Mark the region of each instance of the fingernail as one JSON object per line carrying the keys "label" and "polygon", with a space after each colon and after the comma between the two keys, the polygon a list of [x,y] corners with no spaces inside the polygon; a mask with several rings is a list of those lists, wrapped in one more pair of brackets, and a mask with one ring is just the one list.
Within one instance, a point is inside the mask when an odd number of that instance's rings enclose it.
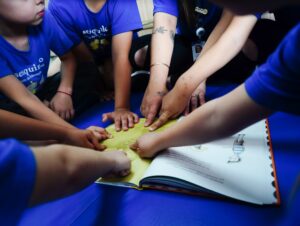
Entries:
{"label": "fingernail", "polygon": [[149,126],[149,131],[154,131],[155,129],[156,128],[150,127]]}

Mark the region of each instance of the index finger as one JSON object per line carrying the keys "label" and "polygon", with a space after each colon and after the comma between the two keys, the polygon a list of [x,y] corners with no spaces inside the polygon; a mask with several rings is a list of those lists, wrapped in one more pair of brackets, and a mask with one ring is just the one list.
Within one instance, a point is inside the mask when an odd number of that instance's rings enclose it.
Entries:
{"label": "index finger", "polygon": [[168,112],[163,112],[156,122],[152,124],[150,128],[148,129],[151,131],[153,131],[157,129],[163,125],[168,121],[169,117],[170,117]]}
{"label": "index finger", "polygon": [[153,122],[157,113],[158,109],[159,108],[155,105],[156,106],[151,106],[151,107],[146,117],[145,125],[146,127],[151,125]]}

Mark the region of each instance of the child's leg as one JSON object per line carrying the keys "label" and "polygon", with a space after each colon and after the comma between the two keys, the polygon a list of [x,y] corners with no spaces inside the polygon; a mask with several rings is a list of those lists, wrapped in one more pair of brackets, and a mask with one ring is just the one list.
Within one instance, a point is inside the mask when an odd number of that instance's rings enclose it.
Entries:
{"label": "child's leg", "polygon": [[151,41],[151,35],[145,35],[133,40],[132,43],[129,55],[129,59],[134,71],[137,70],[149,70],[150,62],[150,53],[149,48]]}
{"label": "child's leg", "polygon": [[142,92],[144,92],[147,87],[149,81],[150,59],[150,54],[149,47],[151,40],[151,35],[144,35],[132,41],[132,43],[129,55],[129,60],[133,69],[132,77],[131,82],[131,86],[133,91]]}

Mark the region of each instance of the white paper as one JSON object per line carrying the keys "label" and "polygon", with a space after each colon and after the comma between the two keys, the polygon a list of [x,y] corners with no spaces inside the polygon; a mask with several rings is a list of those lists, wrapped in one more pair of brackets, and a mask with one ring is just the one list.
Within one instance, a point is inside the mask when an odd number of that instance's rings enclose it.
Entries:
{"label": "white paper", "polygon": [[[165,176],[178,178],[192,183],[214,192],[240,200],[257,204],[272,204],[278,202],[273,194],[276,190],[272,185],[274,179],[271,174],[273,170],[271,167],[272,161],[270,158],[270,152],[267,143],[267,135],[264,120],[247,128],[232,137],[200,145],[170,148],[155,158],[146,172],[144,178],[151,176]],[[242,161],[235,163],[228,163],[229,158],[234,156],[233,149],[233,144],[238,134],[245,134],[244,141],[244,151],[239,155]]]}

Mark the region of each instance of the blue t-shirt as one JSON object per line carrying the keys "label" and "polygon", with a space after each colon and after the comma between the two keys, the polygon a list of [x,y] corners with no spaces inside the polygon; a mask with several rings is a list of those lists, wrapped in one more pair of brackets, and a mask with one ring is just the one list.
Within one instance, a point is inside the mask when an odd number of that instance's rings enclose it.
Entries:
{"label": "blue t-shirt", "polygon": [[19,81],[23,83],[25,87],[34,93],[39,90],[40,86],[46,80],[50,57],[50,49],[59,56],[63,55],[68,51],[69,51],[72,45],[68,38],[62,30],[57,24],[55,20],[49,12],[46,12],[43,22],[37,26],[28,27],[29,39],[29,51],[22,51],[17,49],[9,43],[0,35],[0,44],[1,48],[0,55],[0,79],[9,75],[14,75]]}
{"label": "blue t-shirt", "polygon": [[97,61],[104,57],[109,56],[111,51],[111,40],[112,36],[122,33],[135,30],[142,29],[142,24],[137,5],[135,0],[107,0],[99,12],[95,13],[91,11],[83,0],[50,0],[49,5],[49,9],[72,41],[74,45],[78,45],[82,40],[89,47]]}
{"label": "blue t-shirt", "polygon": [[196,19],[196,23],[193,28],[188,28],[187,26],[181,17],[178,2],[177,0],[154,0],[154,14],[158,12],[163,12],[174,16],[178,18],[177,33],[190,37],[192,39],[194,39],[196,29],[199,27],[205,28],[205,40],[207,38],[214,28],[218,22],[220,18],[222,13],[222,9],[206,0],[195,0],[195,7],[194,11]]}
{"label": "blue t-shirt", "polygon": [[266,63],[259,67],[249,79],[245,83],[246,90],[248,94],[253,100],[259,104],[274,110],[297,114],[300,114],[300,59],[299,55],[300,51],[300,22],[285,38],[274,53],[269,57]]}
{"label": "blue t-shirt", "polygon": [[16,225],[21,216],[23,211],[28,207],[29,201],[34,187],[36,175],[36,164],[34,156],[32,152],[29,147],[13,139],[7,139],[5,140],[0,140],[0,210],[0,219],[1,225]]}
{"label": "blue t-shirt", "polygon": [[153,0],[154,10],[153,9],[153,14],[160,12],[166,13],[172,15],[176,17],[179,17],[179,11],[178,4],[177,0]]}

